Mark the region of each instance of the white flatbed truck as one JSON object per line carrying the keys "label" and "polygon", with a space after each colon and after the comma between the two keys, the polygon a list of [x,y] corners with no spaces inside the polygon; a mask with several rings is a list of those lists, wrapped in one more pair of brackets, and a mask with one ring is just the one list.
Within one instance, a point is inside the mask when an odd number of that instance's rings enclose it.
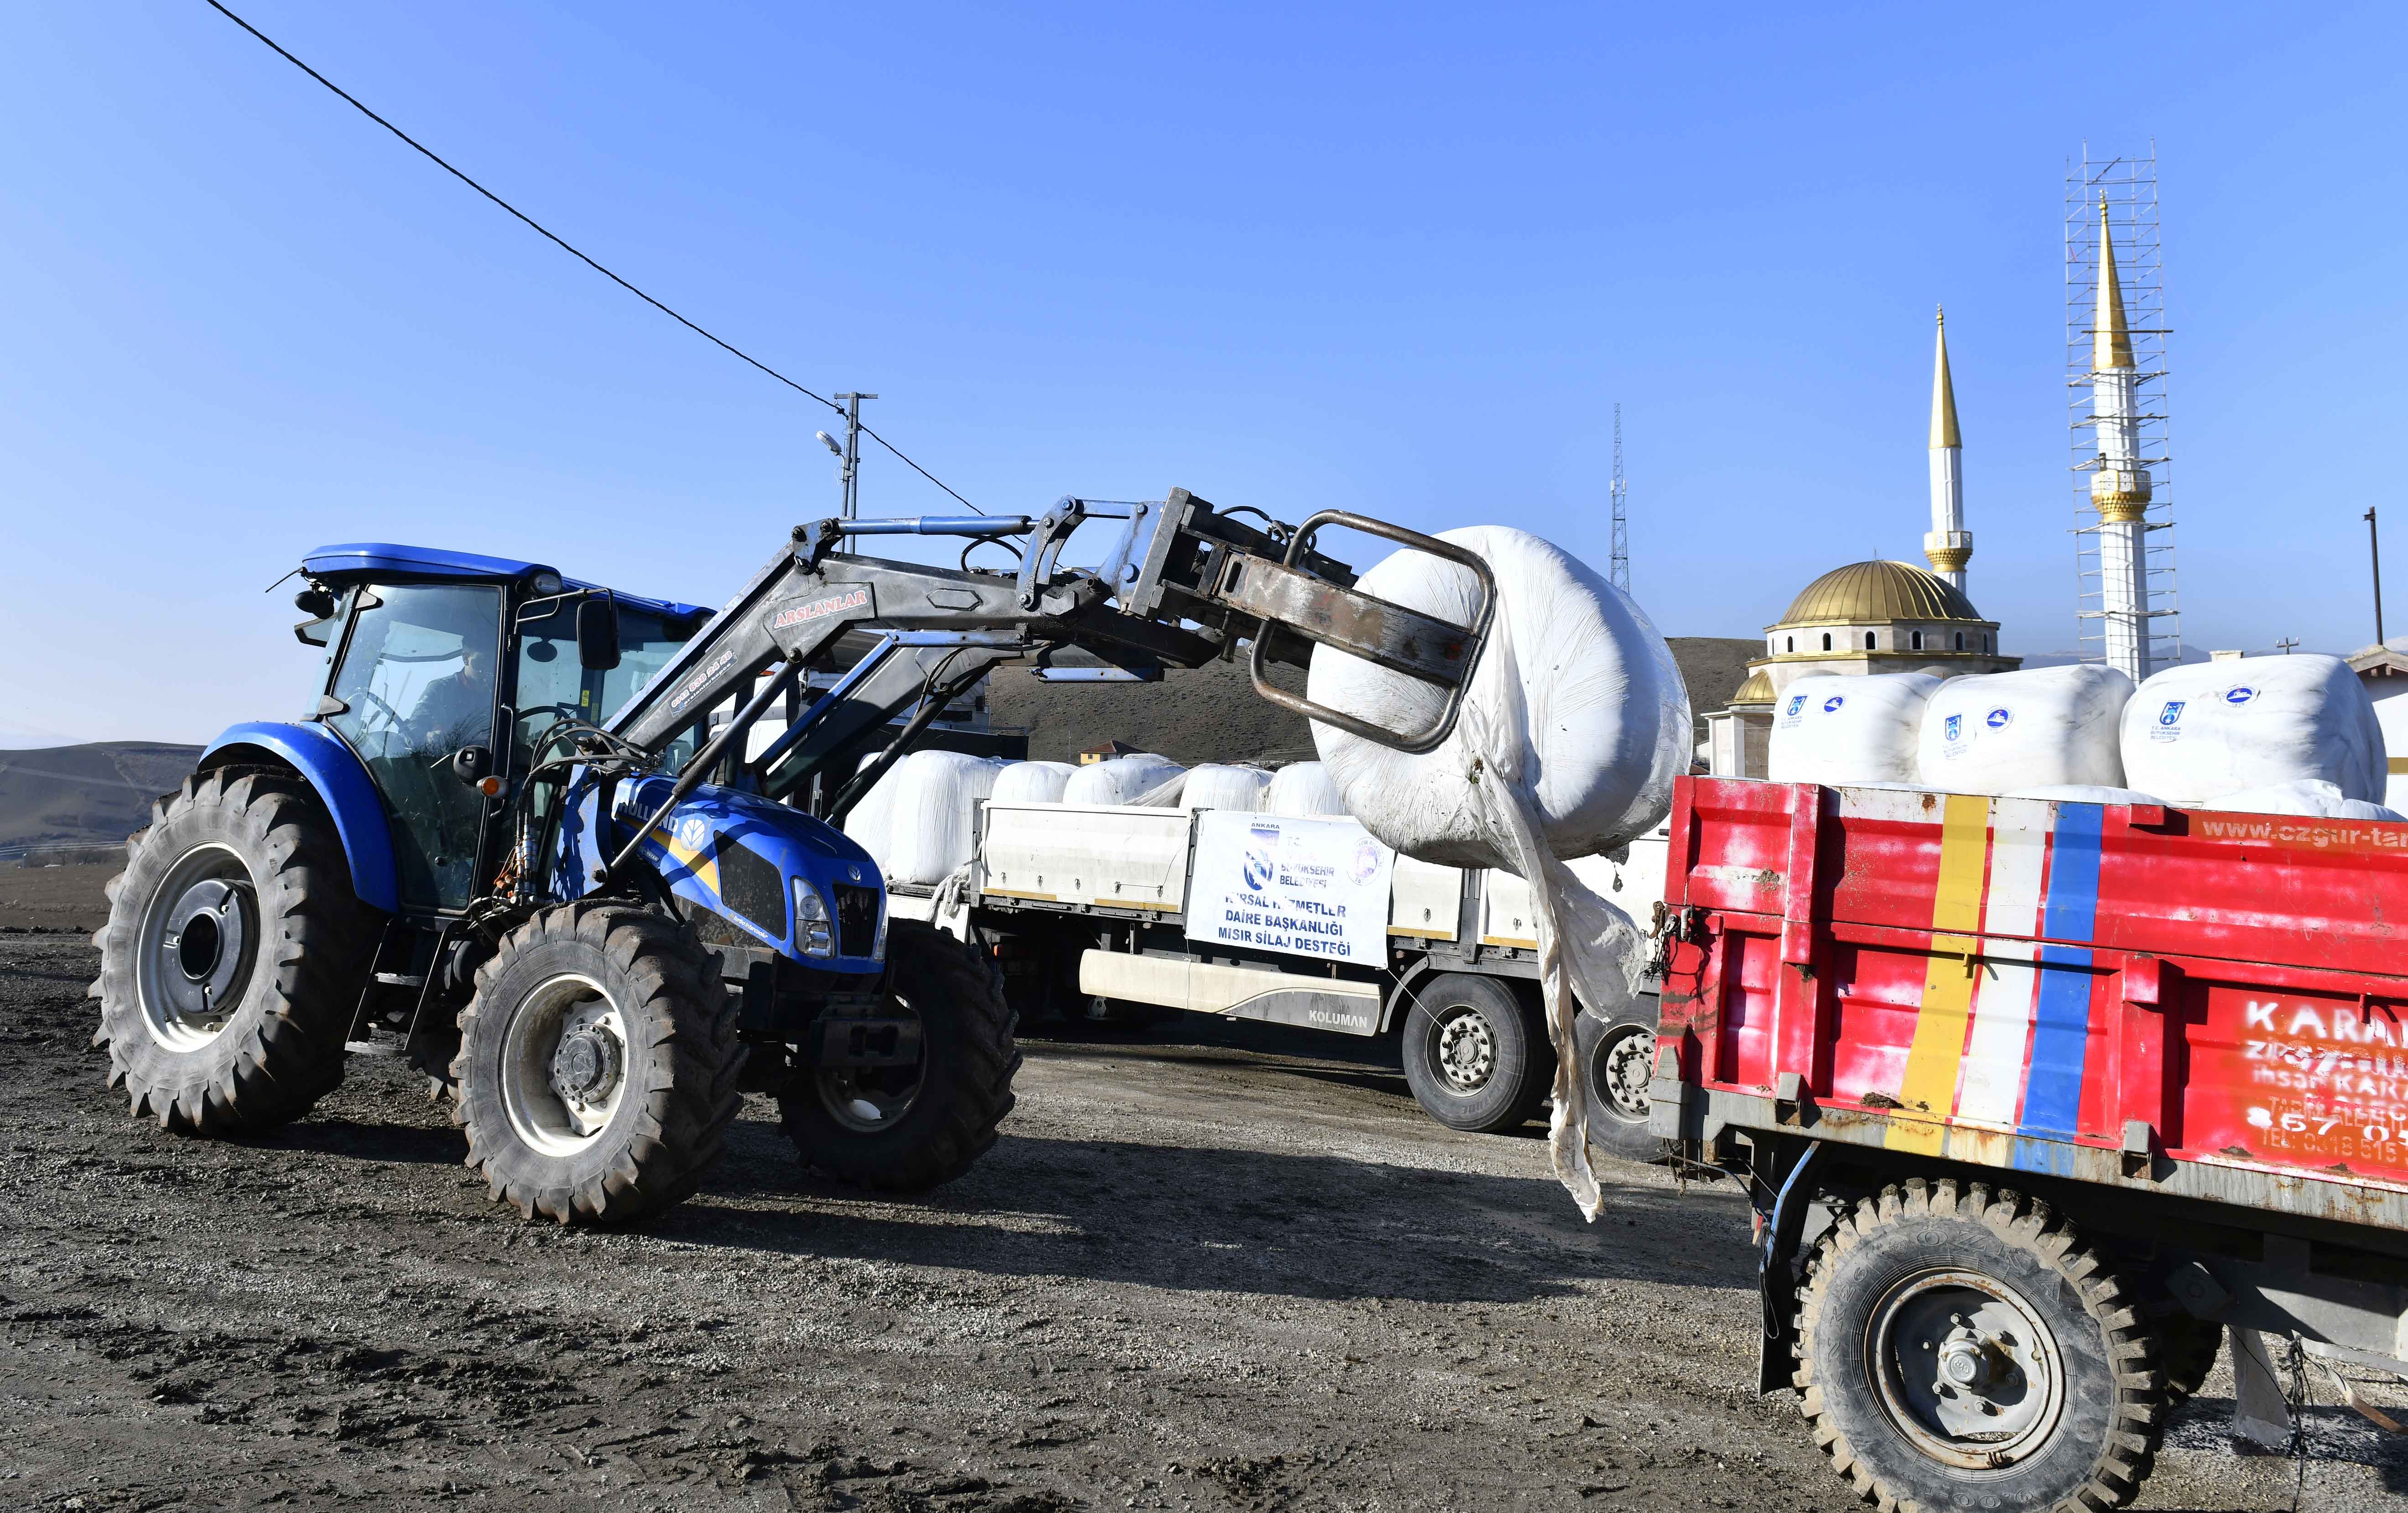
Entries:
{"label": "white flatbed truck", "polygon": [[[1254,1020],[1364,1037],[1395,1035],[1408,1084],[1427,1113],[1450,1128],[1488,1134],[1520,1127],[1545,1107],[1556,1064],[1541,1012],[1530,889],[1510,873],[1427,864],[1386,849],[1351,819],[1215,810],[986,801],[966,883],[933,889],[892,884],[894,913],[928,919],[993,949],[1025,1023],[1054,1014],[1111,1019],[1135,1006]],[[1580,1018],[1580,1078],[1597,1144],[1630,1160],[1655,1160],[1662,1144],[1648,1129],[1656,1002],[1650,991],[1611,1022],[1584,1011]],[[1582,859],[1573,870],[1647,929],[1661,895],[1669,831],[1635,841],[1625,860]],[[1327,904],[1311,891],[1316,879],[1331,884]]]}

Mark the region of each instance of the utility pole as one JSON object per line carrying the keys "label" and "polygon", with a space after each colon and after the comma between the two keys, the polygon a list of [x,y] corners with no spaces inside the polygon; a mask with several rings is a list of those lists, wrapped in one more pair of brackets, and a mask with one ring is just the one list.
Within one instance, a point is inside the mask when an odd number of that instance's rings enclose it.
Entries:
{"label": "utility pole", "polygon": [[1610,497],[1612,516],[1610,582],[1627,594],[1630,588],[1627,535],[1627,480],[1624,473],[1620,405],[1614,407],[1613,448]]}
{"label": "utility pole", "polygon": [[2363,517],[2370,528],[2370,551],[2372,578],[2374,613],[2377,635],[2377,647],[2383,646],[2385,641],[2380,585],[2379,542],[2377,535],[2376,509],[2371,506]]}
{"label": "utility pole", "polygon": [[857,518],[859,439],[860,431],[859,407],[861,400],[879,398],[878,394],[859,393],[838,393],[834,397],[844,404],[847,423],[840,475],[842,489],[841,516],[849,520]]}

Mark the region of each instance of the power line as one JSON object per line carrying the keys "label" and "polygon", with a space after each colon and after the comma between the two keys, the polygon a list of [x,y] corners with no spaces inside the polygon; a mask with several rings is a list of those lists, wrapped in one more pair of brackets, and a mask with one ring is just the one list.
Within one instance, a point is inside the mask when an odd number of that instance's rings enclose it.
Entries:
{"label": "power line", "polygon": [[[842,413],[842,407],[789,378],[703,327],[636,286],[548,229],[392,123],[217,0],[204,2],[351,106],[478,193],[625,291],[748,364],[810,399]],[[940,490],[979,514],[986,513],[867,426],[859,429]]]}

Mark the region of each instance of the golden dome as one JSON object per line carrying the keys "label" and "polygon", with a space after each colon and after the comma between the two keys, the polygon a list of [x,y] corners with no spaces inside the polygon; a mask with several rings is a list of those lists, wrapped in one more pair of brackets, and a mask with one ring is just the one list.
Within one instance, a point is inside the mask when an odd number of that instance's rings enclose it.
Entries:
{"label": "golden dome", "polygon": [[1769,706],[1775,702],[1775,692],[1764,669],[1760,667],[1753,670],[1731,698],[1730,706]]}
{"label": "golden dome", "polygon": [[1797,596],[1782,619],[1771,629],[1832,623],[1875,623],[1895,621],[1934,621],[1986,623],[1963,592],[1930,571],[1895,561],[1870,561],[1842,566],[1819,577]]}

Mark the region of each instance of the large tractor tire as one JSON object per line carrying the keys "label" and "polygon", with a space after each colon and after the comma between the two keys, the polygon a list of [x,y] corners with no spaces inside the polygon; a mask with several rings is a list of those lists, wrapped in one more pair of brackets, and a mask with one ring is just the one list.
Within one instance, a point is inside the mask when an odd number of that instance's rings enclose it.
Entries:
{"label": "large tractor tire", "polygon": [[287,774],[257,771],[196,773],[176,793],[154,804],[150,825],[129,839],[127,869],[108,884],[109,923],[94,935],[103,964],[91,994],[100,1000],[100,1023],[93,1042],[109,1052],[108,1085],[126,1090],[131,1113],[178,1132],[214,1135],[267,1129],[299,1117],[343,1078],[345,1043],[373,961],[380,917],[358,902],[331,816],[306,783]]}
{"label": "large tractor tire", "polygon": [[1583,1010],[1574,1021],[1574,1035],[1578,1059],[1576,1081],[1585,1110],[1591,1147],[1623,1160],[1644,1163],[1664,1159],[1664,1141],[1650,1131],[1652,1105],[1649,1090],[1656,1057],[1658,1000],[1653,995],[1635,995],[1618,1015],[1609,1018]]}
{"label": "large tractor tire", "polygon": [[2042,1206],[2011,1192],[1916,1178],[1861,1201],[1824,1236],[1812,1259],[1799,1309],[1795,1381],[1816,1441],[1863,1498],[1889,1513],[1939,1513],[1956,1508],[2095,1511],[2128,1503],[2150,1470],[2163,1429],[2165,1400],[2148,1331],[2113,1271]]}
{"label": "large tractor tire", "polygon": [[1467,1133],[1502,1133],[1522,1127],[1536,1115],[1552,1088],[1555,1059],[1536,998],[1498,978],[1475,974],[1443,973],[1416,983],[1402,1032],[1401,1057],[1408,1086],[1418,1103],[1439,1123]]}
{"label": "large tractor tire", "polygon": [[780,1098],[782,1126],[807,1164],[845,1182],[882,1191],[921,1192],[957,1178],[996,1142],[997,1125],[1016,1102],[1010,1084],[1022,1062],[1014,1041],[1015,1021],[996,963],[983,948],[961,941],[927,923],[897,919],[890,926],[886,992],[880,1015],[919,1021],[921,1058],[912,1064],[887,1067],[799,1068]]}
{"label": "large tractor tire", "polygon": [[743,1060],[736,1006],[724,992],[716,960],[688,924],[622,902],[584,901],[549,907],[510,934],[477,974],[475,994],[461,1016],[461,1044],[451,1069],[457,1094],[453,1116],[468,1135],[466,1164],[485,1177],[491,1196],[531,1219],[542,1214],[561,1223],[630,1224],[688,1197],[710,1165],[741,1103],[737,1082]]}

